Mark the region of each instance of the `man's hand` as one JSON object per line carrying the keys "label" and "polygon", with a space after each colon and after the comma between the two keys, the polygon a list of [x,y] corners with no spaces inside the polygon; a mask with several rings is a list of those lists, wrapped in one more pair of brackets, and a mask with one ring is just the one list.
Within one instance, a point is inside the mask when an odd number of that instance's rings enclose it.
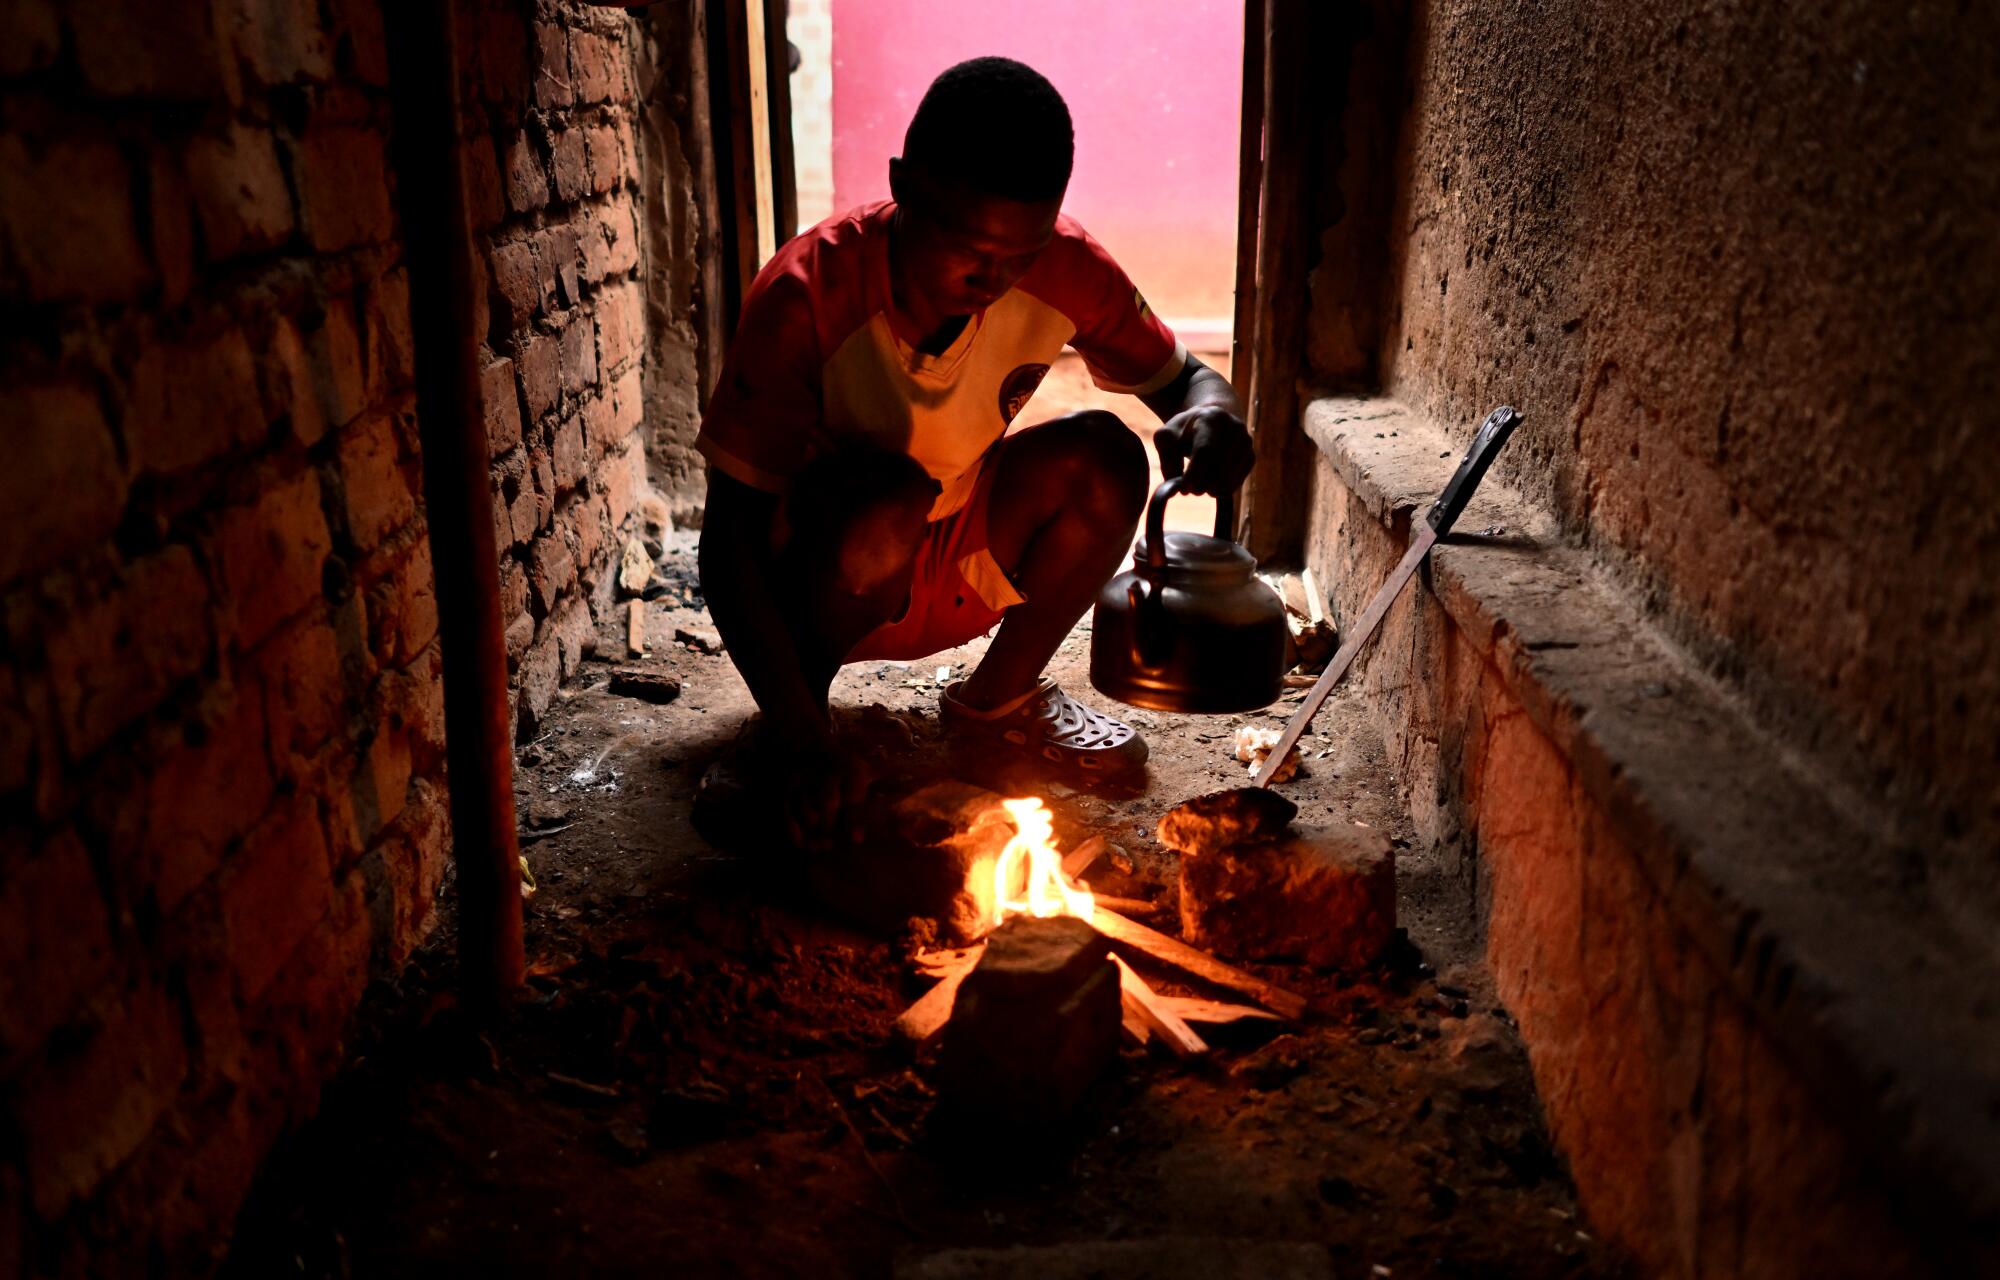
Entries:
{"label": "man's hand", "polygon": [[1181,493],[1222,495],[1234,492],[1248,477],[1255,462],[1251,438],[1241,418],[1220,405],[1204,403],[1171,416],[1155,434],[1154,441],[1163,474],[1169,478],[1185,474]]}
{"label": "man's hand", "polygon": [[811,852],[827,852],[838,842],[858,843],[863,836],[864,802],[874,779],[871,770],[855,755],[830,746],[793,753],[783,758],[778,767],[784,771],[780,787],[787,833],[796,847]]}

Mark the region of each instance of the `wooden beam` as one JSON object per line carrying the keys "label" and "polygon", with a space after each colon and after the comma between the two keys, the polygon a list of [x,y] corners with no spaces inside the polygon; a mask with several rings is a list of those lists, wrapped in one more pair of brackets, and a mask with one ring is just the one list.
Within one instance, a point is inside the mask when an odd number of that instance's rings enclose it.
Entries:
{"label": "wooden beam", "polygon": [[781,246],[798,232],[797,185],[792,133],[792,107],[790,95],[790,46],[787,33],[789,0],[762,0],[765,11],[768,117],[771,156],[772,208],[775,224],[775,243]]}
{"label": "wooden beam", "polygon": [[1245,0],[1239,131],[1239,179],[1234,312],[1231,340],[1231,382],[1246,407],[1250,402],[1259,313],[1257,270],[1258,234],[1263,164],[1264,40],[1265,0]]}
{"label": "wooden beam", "polygon": [[1122,999],[1129,1015],[1135,1016],[1153,1034],[1157,1035],[1176,1056],[1187,1057],[1207,1052],[1208,1046],[1179,1015],[1163,1004],[1161,1000],[1121,957],[1114,955],[1112,959],[1119,971]]}
{"label": "wooden beam", "polygon": [[1106,909],[1095,909],[1090,922],[1118,947],[1133,950],[1203,981],[1243,994],[1290,1020],[1299,1020],[1307,1010],[1307,999],[1220,961],[1184,943]]}

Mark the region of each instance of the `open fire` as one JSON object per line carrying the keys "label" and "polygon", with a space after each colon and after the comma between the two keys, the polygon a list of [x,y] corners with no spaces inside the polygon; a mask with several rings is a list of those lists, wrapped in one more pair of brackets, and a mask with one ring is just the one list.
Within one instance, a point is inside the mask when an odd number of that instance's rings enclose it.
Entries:
{"label": "open fire", "polygon": [[1016,835],[1005,845],[995,865],[995,925],[1017,914],[1040,918],[1071,914],[1090,921],[1093,913],[1093,897],[1089,890],[1073,884],[1063,872],[1062,863],[1052,844],[1053,818],[1039,797],[1003,801],[1016,826]]}

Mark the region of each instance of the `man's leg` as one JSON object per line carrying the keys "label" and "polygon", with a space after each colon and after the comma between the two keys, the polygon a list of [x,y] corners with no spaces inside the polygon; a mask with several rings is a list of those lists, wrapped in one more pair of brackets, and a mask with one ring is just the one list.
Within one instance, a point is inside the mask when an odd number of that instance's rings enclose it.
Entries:
{"label": "man's leg", "polygon": [[915,560],[925,538],[928,513],[940,489],[922,467],[904,454],[873,450],[849,450],[821,459],[802,472],[782,513],[783,545],[778,558],[779,580],[787,586],[787,610],[803,673],[823,705],[841,662],[862,638],[896,616],[906,603]]}
{"label": "man's leg", "polygon": [[988,551],[1026,599],[1009,610],[983,661],[956,694],[960,702],[974,709],[996,708],[1030,691],[1060,644],[1125,557],[1146,498],[1146,448],[1115,414],[1096,410],[1075,413],[1019,433],[1001,444],[987,519]]}

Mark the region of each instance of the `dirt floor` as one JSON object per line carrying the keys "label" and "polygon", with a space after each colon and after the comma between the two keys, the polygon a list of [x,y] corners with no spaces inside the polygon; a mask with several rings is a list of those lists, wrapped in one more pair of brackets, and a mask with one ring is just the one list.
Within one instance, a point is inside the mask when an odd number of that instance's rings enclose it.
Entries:
{"label": "dirt floor", "polygon": [[[690,535],[676,535],[663,561],[676,585],[651,608],[652,657],[639,663],[596,661],[519,757],[518,804],[537,891],[527,909],[530,988],[507,1017],[482,1031],[453,1004],[450,919],[400,982],[369,1001],[351,1067],[329,1090],[321,1118],[283,1148],[241,1221],[232,1275],[377,1276],[449,1273],[887,1276],[957,1247],[1188,1237],[1324,1244],[1340,1275],[1604,1276],[1621,1270],[1585,1230],[1539,1117],[1521,1045],[1469,950],[1464,920],[1417,849],[1401,849],[1408,945],[1377,973],[1346,980],[1281,968],[1267,972],[1315,1000],[1311,1021],[1281,1036],[1250,1028],[1193,1064],[1132,1050],[1062,1160],[1025,1182],[984,1178],[976,1154],[926,1146],[927,1063],[894,1040],[890,1023],[924,989],[895,940],[852,933],[795,898],[769,862],[718,856],[688,826],[694,784],[753,708],[727,659],[673,641],[677,629],[704,629]],[[1095,831],[1131,853],[1131,874],[1100,862],[1100,888],[1160,900],[1159,927],[1173,929],[1173,856],[1150,839],[1157,816],[1177,800],[1244,780],[1228,749],[1237,723],[1279,723],[1287,703],[1262,716],[1200,718],[1136,712],[1154,750],[1147,788],[1108,795],[1014,777],[1052,803],[1063,848]],[[891,773],[942,769],[935,714],[937,680],[976,661],[983,641],[914,667],[867,663],[844,671],[834,697]],[[1309,821],[1337,816],[1401,834],[1397,786],[1357,706],[1334,698],[1309,741],[1309,776],[1284,786]],[[676,674],[685,692],[664,706],[607,692],[614,665]],[[1086,689],[1087,618],[1051,667],[1068,688]]]}

